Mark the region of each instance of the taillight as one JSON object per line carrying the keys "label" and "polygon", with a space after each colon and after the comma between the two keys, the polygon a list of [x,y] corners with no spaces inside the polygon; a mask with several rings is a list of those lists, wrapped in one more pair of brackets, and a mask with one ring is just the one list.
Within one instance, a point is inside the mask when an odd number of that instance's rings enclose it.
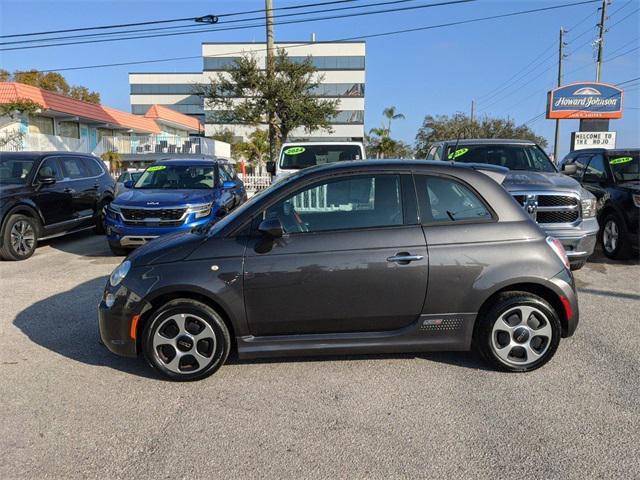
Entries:
{"label": "taillight", "polygon": [[556,254],[562,261],[567,269],[569,269],[570,265],[568,257],[566,253],[565,249],[560,241],[556,238],[549,236],[545,238],[547,243]]}

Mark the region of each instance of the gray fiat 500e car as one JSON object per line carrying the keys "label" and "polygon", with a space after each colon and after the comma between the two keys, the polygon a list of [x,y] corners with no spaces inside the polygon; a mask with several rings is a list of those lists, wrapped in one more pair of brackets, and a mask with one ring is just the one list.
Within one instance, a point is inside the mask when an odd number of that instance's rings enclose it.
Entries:
{"label": "gray fiat 500e car", "polygon": [[551,360],[562,338],[573,335],[578,323],[578,305],[574,282],[561,242],[547,236],[498,183],[506,173],[505,168],[437,162],[384,160],[332,163],[300,171],[256,196],[217,223],[156,239],[132,253],[111,274],[99,306],[99,327],[104,344],[115,354],[133,357],[141,353],[158,372],[173,380],[198,380],[214,373],[234,349],[240,358],[299,356],[304,355],[415,352],[476,349],[496,368],[512,371],[530,371]]}

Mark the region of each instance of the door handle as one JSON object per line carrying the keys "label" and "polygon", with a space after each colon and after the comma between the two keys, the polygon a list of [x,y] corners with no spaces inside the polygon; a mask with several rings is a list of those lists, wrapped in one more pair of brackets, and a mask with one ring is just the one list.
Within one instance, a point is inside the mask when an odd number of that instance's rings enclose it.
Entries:
{"label": "door handle", "polygon": [[423,260],[424,256],[420,255],[401,254],[399,255],[391,256],[387,258],[387,262],[393,262],[401,264],[407,264],[413,261],[418,261]]}

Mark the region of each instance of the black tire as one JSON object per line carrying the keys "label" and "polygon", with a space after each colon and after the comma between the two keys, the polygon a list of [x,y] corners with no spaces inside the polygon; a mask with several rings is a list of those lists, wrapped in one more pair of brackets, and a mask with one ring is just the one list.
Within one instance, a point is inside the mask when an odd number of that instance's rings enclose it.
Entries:
{"label": "black tire", "polygon": [[[175,299],[167,303],[154,312],[144,328],[142,339],[142,350],[148,363],[165,377],[175,381],[191,381],[203,379],[215,373],[225,362],[230,352],[231,342],[229,331],[222,317],[213,309],[204,303],[190,299]],[[195,357],[195,352],[199,353],[200,343],[195,341],[189,336],[195,333],[189,330],[190,325],[202,326],[201,334],[205,328],[210,331],[214,341],[207,346],[211,350],[206,354],[207,360],[201,365]],[[183,317],[186,329],[186,334],[179,332],[166,341],[170,344],[171,340],[177,346],[161,345],[155,348],[153,344],[155,336],[168,326],[171,327],[172,318]],[[167,367],[171,362],[170,353],[178,354],[179,339],[186,337],[187,342],[191,339],[191,347],[180,352],[186,363],[183,371],[181,359],[173,370]],[[169,358],[163,358],[165,347],[169,349]],[[190,366],[198,369],[193,372],[189,371]],[[207,326],[199,325],[205,321]],[[165,335],[161,338],[167,339]]]}
{"label": "black tire", "polygon": [[[616,213],[610,213],[605,216],[600,236],[603,253],[609,258],[614,259],[625,259],[630,257],[631,253],[631,245],[627,238],[627,226],[623,219]],[[617,240],[615,243],[615,247],[604,239],[608,236],[607,229],[609,228],[614,228],[617,233]]]}
{"label": "black tire", "polygon": [[578,261],[572,262],[570,264],[570,268],[573,272],[574,271],[578,270],[584,267],[586,263],[586,260],[582,260]]}
{"label": "black tire", "polygon": [[119,245],[109,242],[109,247],[112,253],[117,256],[124,256],[128,255],[128,250],[124,248]]}
{"label": "black tire", "polygon": [[[544,299],[527,292],[507,292],[500,295],[484,314],[477,321],[474,337],[474,346],[488,362],[498,369],[513,372],[525,372],[534,370],[546,364],[554,355],[558,347],[561,336],[561,324],[557,313]],[[498,355],[497,350],[494,345],[500,345],[498,335],[506,334],[506,332],[494,332],[494,326],[503,314],[513,312],[517,315],[518,307],[533,307],[536,312],[541,312],[546,325],[547,320],[552,334],[541,342],[544,344],[540,347],[540,357],[530,361],[524,347],[526,345],[516,342],[517,329],[513,335],[508,334],[509,345],[514,345],[507,350],[500,350],[504,353],[524,354],[527,358],[522,361],[516,357],[504,359]],[[530,335],[528,344],[531,345],[536,335]],[[533,322],[539,321],[538,313],[534,314]],[[542,339],[540,336],[536,342]]]}
{"label": "black tire", "polygon": [[[37,247],[39,227],[39,222],[34,218],[20,214],[15,214],[10,216],[6,223],[2,240],[2,246],[0,249],[0,257],[5,260],[14,261],[24,260],[32,256]],[[15,234],[19,234],[20,241],[16,245],[12,240],[12,236],[15,240]]]}
{"label": "black tire", "polygon": [[105,221],[104,214],[104,210],[103,212],[104,207],[110,203],[110,199],[108,199],[100,204],[95,216],[95,225],[93,230],[96,234],[100,235],[104,235],[106,231]]}

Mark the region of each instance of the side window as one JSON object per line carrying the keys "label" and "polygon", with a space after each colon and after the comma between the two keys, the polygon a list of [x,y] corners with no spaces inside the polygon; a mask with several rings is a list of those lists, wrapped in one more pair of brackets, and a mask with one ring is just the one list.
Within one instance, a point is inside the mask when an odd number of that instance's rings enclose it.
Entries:
{"label": "side window", "polygon": [[82,160],[80,158],[72,157],[61,157],[60,160],[64,177],[68,179],[79,179],[88,176],[85,172],[83,168]]}
{"label": "side window", "polygon": [[235,178],[237,175],[233,166],[229,164],[227,164],[223,165],[223,167],[228,174],[231,180],[235,179]]}
{"label": "side window", "polygon": [[464,185],[452,179],[423,175],[416,175],[416,185],[418,192],[422,223],[441,222],[452,222],[468,220],[475,220],[484,221],[493,219],[491,213],[477,195]]}
{"label": "side window", "polygon": [[439,146],[435,148],[433,160],[441,160],[442,158],[442,151],[443,147],[441,146]]}
{"label": "side window", "polygon": [[437,147],[433,146],[429,148],[426,158],[426,160],[433,160],[434,158],[434,152],[436,148]]}
{"label": "side window", "polygon": [[85,170],[88,174],[88,176],[95,177],[102,175],[104,173],[97,161],[90,158],[82,158],[82,163],[84,164]]}
{"label": "side window", "polygon": [[577,166],[577,170],[575,174],[571,176],[579,181],[581,181],[583,174],[590,159],[590,156],[585,154],[576,156],[574,164]]}
{"label": "side window", "polygon": [[584,173],[583,181],[597,183],[607,178],[605,166],[604,158],[602,154],[593,155],[589,164]]}
{"label": "side window", "polygon": [[225,168],[225,166],[221,165],[219,166],[219,170],[221,182],[231,181],[232,179],[229,174],[229,173]]}
{"label": "side window", "polygon": [[119,183],[123,183],[129,180],[130,180],[128,172],[124,172],[118,177],[117,182]]}
{"label": "side window", "polygon": [[55,158],[47,158],[41,165],[37,176],[53,176],[58,181],[62,180],[63,178],[59,164]]}
{"label": "side window", "polygon": [[314,232],[403,225],[403,219],[400,180],[400,175],[367,175],[338,180],[328,180],[304,189],[281,200],[266,210],[264,218],[279,218],[286,233]]}

